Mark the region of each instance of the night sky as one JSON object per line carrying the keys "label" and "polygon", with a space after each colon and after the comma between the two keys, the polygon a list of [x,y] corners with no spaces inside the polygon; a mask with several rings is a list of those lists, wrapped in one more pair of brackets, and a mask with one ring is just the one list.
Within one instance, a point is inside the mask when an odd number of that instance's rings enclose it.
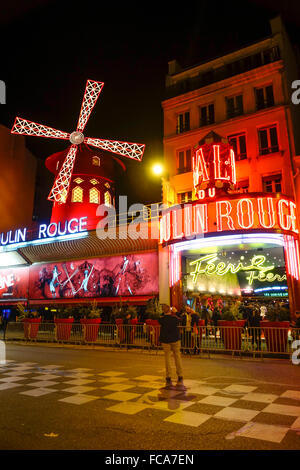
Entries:
{"label": "night sky", "polygon": [[[153,162],[162,159],[162,138],[163,132],[161,103],[164,98],[168,60],[177,59],[182,66],[194,65],[270,35],[269,19],[280,12],[293,41],[300,43],[300,12],[298,1],[253,1],[219,1],[205,0],[178,2],[161,1],[143,2],[102,2],[86,0],[82,2],[39,0],[12,0],[1,5],[1,80],[5,80],[7,91],[7,105],[0,105],[0,123],[11,129],[16,115],[68,132],[75,131],[86,81],[90,79],[106,82],[85,129],[86,136],[145,143],[146,149],[142,163],[123,158],[127,166],[126,174],[118,182],[119,194],[128,194],[130,203],[139,202],[148,203],[161,200],[160,180],[151,176],[150,167]],[[66,141],[34,137],[27,137],[27,147],[42,161],[49,155],[66,147]],[[44,171],[40,175],[45,201],[53,182],[53,176]],[[40,218],[44,218],[51,205],[38,203],[35,212]]]}

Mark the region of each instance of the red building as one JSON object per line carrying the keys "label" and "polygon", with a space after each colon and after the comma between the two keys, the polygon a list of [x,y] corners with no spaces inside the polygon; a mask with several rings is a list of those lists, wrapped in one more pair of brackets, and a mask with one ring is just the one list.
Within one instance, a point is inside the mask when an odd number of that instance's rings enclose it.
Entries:
{"label": "red building", "polygon": [[[182,243],[184,236],[168,234],[163,239],[160,251],[160,284],[161,300],[181,305],[184,297],[192,299],[197,295],[239,296],[246,292],[262,296],[280,298],[284,296],[289,298],[292,311],[299,307],[299,262],[298,239],[300,191],[299,162],[300,147],[298,127],[300,108],[291,103],[292,82],[300,73],[293,49],[280,18],[275,18],[271,23],[272,34],[266,39],[213,60],[183,69],[175,60],[169,62],[169,71],[166,81],[166,98],[162,104],[164,115],[164,156],[167,176],[163,180],[163,202],[170,206],[190,202],[196,207],[198,198],[202,198],[203,207],[207,205],[208,226],[201,227],[195,230],[195,212],[188,216],[188,226],[182,231],[203,235],[198,241]],[[235,154],[236,170],[236,185],[225,198],[227,202],[218,203],[218,198],[195,186],[195,178],[199,180],[199,160],[196,165],[196,175],[192,168],[195,152],[204,141],[213,144],[229,143]],[[194,262],[204,256],[214,254],[212,265],[221,263],[238,265],[242,258],[250,267],[253,256],[263,253],[266,263],[274,268],[276,282],[264,280],[249,284],[244,273],[219,276],[206,271],[196,277],[190,273],[194,268]],[[284,229],[292,226],[275,222],[278,200],[290,201],[294,210],[288,215],[294,222],[292,234]],[[259,200],[261,205],[268,201],[272,201],[274,220],[261,219],[264,209],[256,205]],[[287,241],[285,233],[292,236],[293,251],[292,258],[287,260]],[[204,190],[210,177],[206,175],[204,166],[201,176]],[[237,200],[244,201],[240,215],[235,206]],[[251,242],[244,237],[245,231],[251,235]],[[268,233],[264,241],[258,237]],[[279,212],[285,203],[280,201]],[[221,228],[220,221],[225,222]]]}

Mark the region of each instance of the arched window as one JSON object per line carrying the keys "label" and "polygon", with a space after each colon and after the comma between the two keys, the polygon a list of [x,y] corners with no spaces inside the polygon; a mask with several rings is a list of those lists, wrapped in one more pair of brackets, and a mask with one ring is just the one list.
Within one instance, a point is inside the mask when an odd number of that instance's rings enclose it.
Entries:
{"label": "arched window", "polygon": [[95,166],[100,166],[100,158],[97,156],[93,156],[92,159],[92,164]]}
{"label": "arched window", "polygon": [[89,202],[91,203],[100,204],[100,193],[94,186],[89,192]]}
{"label": "arched window", "polygon": [[104,195],[104,204],[108,206],[111,205],[112,201],[110,192],[108,191],[106,191]]}
{"label": "arched window", "polygon": [[81,187],[77,186],[73,188],[72,193],[72,202],[83,202],[83,189]]}

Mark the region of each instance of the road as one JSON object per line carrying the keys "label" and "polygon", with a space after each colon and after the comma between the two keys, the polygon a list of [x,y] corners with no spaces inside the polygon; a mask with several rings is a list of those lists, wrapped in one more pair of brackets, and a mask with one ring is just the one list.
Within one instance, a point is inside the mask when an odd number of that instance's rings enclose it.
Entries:
{"label": "road", "polygon": [[58,450],[62,449],[79,450],[153,450],[275,450],[279,449],[294,450],[300,449],[300,367],[279,359],[256,359],[223,357],[183,357],[186,391],[175,390],[167,391],[161,389],[164,384],[164,358],[161,352],[113,350],[106,348],[28,345],[8,342],[6,346],[6,363],[0,367],[0,393],[1,407],[0,450]]}

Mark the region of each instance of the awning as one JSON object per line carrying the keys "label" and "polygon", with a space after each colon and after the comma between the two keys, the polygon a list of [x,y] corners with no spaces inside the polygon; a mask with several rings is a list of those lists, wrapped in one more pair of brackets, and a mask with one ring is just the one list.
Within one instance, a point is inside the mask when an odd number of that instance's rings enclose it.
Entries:
{"label": "awning", "polygon": [[54,306],[62,304],[62,305],[67,304],[71,305],[72,304],[90,304],[96,300],[98,306],[112,305],[119,304],[121,300],[123,304],[124,303],[128,303],[134,305],[146,305],[147,301],[153,297],[153,295],[150,296],[134,296],[114,297],[92,298],[70,299],[53,299],[31,300],[29,302],[30,306],[35,305],[52,305]]}
{"label": "awning", "polygon": [[27,299],[10,299],[4,300],[6,299],[0,299],[0,307],[6,306],[9,305],[15,305],[19,304],[26,305],[27,303]]}

